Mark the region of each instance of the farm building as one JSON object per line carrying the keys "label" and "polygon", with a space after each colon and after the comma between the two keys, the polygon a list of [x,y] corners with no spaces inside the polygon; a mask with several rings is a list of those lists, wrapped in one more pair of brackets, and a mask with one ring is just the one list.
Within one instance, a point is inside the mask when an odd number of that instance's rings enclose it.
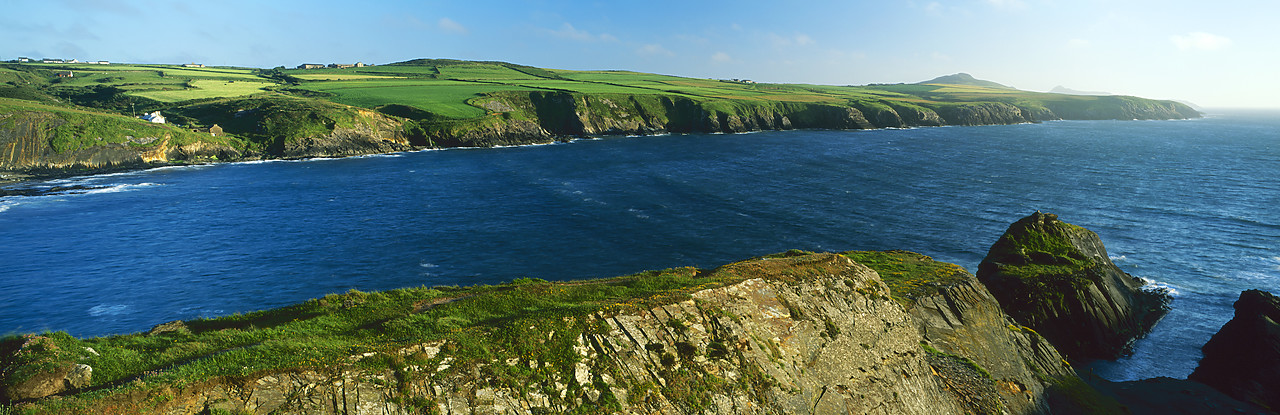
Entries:
{"label": "farm building", "polygon": [[208,133],[213,136],[219,136],[223,135],[223,129],[219,125],[215,124],[208,128],[198,128],[192,129],[193,132],[200,133]]}
{"label": "farm building", "polygon": [[326,67],[322,64],[302,64],[297,67],[297,69],[316,69],[322,68]]}
{"label": "farm building", "polygon": [[158,123],[162,124],[165,123],[165,119],[158,110],[150,113],[146,113],[138,118],[149,121],[153,123]]}
{"label": "farm building", "polygon": [[74,77],[74,75],[72,71],[66,71],[64,72],[58,72],[57,71],[56,76],[60,78],[69,78]]}
{"label": "farm building", "polygon": [[185,64],[181,65],[184,67],[193,68],[203,68],[204,66],[203,64],[195,63],[187,63],[189,64]]}

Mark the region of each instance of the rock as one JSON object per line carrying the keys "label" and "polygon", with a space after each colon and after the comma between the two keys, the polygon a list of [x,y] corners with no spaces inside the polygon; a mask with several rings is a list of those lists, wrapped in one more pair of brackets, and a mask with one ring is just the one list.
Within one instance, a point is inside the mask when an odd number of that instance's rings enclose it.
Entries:
{"label": "rock", "polygon": [[65,379],[69,387],[75,389],[81,389],[90,386],[92,375],[92,367],[85,364],[75,364],[66,376]]}
{"label": "rock", "polygon": [[176,320],[154,326],[149,332],[148,335],[154,336],[167,333],[187,331],[188,330],[184,322],[180,320]]}
{"label": "rock", "polygon": [[1056,215],[1037,212],[1012,224],[991,249],[979,266],[977,277],[999,301],[1006,313],[1022,325],[1031,327],[1069,357],[1075,359],[1113,359],[1126,353],[1130,342],[1144,334],[1167,312],[1168,295],[1162,292],[1144,290],[1142,281],[1122,271],[1111,262],[1099,237],[1087,229],[1059,221]]}
{"label": "rock", "polygon": [[1204,383],[1240,400],[1253,403],[1273,411],[1280,411],[1280,298],[1268,292],[1257,290],[1243,291],[1235,305],[1235,316],[1219,330],[1202,348],[1204,357],[1189,379]]}
{"label": "rock", "polygon": [[0,369],[0,402],[8,401],[13,402],[38,399],[59,393],[67,389],[67,378],[75,366],[71,363],[59,360],[58,356],[60,349],[49,337],[32,335],[28,335],[10,342],[0,360],[4,364]]}

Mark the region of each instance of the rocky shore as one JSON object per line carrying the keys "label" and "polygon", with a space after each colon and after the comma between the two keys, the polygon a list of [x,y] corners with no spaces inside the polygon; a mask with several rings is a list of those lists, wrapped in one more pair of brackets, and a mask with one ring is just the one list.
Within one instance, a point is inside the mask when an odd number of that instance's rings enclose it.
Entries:
{"label": "rocky shore", "polygon": [[[336,294],[291,307],[217,319],[164,323],[148,333],[79,340],[58,332],[5,338],[0,348],[0,407],[25,413],[324,413],[395,414],[426,413],[822,413],[1011,414],[1274,413],[1278,342],[1276,297],[1258,290],[1242,294],[1235,319],[1205,347],[1205,360],[1191,380],[1161,379],[1114,384],[1076,371],[1072,362],[1112,356],[1153,324],[1168,298],[1134,289],[1127,275],[1108,262],[1100,240],[1091,232],[1038,212],[1013,224],[992,249],[977,277],[959,267],[906,251],[823,253],[791,251],[704,270],[681,268],[602,280],[559,283],[525,279],[498,286],[418,288],[385,292]],[[1051,302],[1027,301],[1030,290]]]}

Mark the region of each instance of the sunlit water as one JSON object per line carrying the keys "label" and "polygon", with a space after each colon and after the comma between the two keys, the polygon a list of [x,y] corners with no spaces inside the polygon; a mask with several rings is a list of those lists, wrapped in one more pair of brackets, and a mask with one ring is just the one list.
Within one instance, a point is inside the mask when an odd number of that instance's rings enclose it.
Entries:
{"label": "sunlit water", "polygon": [[1173,310],[1127,360],[1093,366],[1094,372],[1116,380],[1163,376],[1184,377],[1195,367],[1200,347],[1232,314],[1231,305],[1242,289],[1278,290],[1280,276],[1280,116],[1262,113],[1228,113],[1190,121],[1068,121],[1026,125],[863,131],[801,131],[602,139],[544,146],[434,151],[345,159],[228,164],[164,169],[54,181],[39,186],[85,185],[94,188],[86,193],[0,198],[0,333],[63,330],[82,336],[141,331],[161,322],[270,308],[349,289],[376,290],[410,286],[494,283],[524,276],[561,280],[611,276],[676,266],[712,267],[744,258],[787,250],[908,249],[973,269],[1009,223],[1040,209],[1099,233],[1117,264],[1128,272],[1166,285],[1177,293]]}

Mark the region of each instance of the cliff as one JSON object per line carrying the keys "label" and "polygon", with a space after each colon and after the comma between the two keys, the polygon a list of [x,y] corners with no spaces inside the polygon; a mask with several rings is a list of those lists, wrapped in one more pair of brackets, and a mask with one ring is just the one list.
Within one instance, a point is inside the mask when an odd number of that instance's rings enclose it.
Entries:
{"label": "cliff", "polygon": [[1037,212],[1012,224],[994,245],[979,266],[977,276],[999,301],[1005,311],[1021,324],[1033,328],[1073,359],[1113,359],[1124,354],[1132,340],[1146,333],[1167,310],[1168,296],[1164,293],[1144,290],[1142,282],[1122,271],[1111,262],[1099,237],[1091,231],[1058,220],[1056,215]]}
{"label": "cliff", "polygon": [[1235,315],[1202,348],[1204,357],[1189,379],[1207,384],[1235,398],[1261,406],[1275,412],[1280,412],[1280,357],[1280,298],[1268,292],[1257,290],[1249,290],[1242,293],[1234,305]]}
{"label": "cliff", "polygon": [[[4,379],[8,398],[24,402],[16,408],[39,413],[139,412],[185,414],[237,411],[256,413],[538,413],[571,411],[589,413],[887,413],[950,414],[973,413],[1119,413],[1118,405],[1085,386],[1051,346],[1032,331],[1013,324],[970,274],[912,253],[888,253],[877,266],[905,259],[923,267],[893,274],[894,286],[909,287],[905,281],[939,279],[936,291],[894,290],[877,272],[851,259],[866,256],[793,252],[730,264],[710,272],[684,268],[604,280],[564,283],[523,280],[503,286],[456,289],[414,289],[334,295],[288,308],[219,319],[169,323],[145,334],[81,340],[60,334],[6,340]],[[17,393],[27,384],[55,385],[62,398],[39,400]],[[90,366],[91,380],[67,375],[85,372]]]}
{"label": "cliff", "polygon": [[116,168],[144,167],[156,163],[182,161],[233,160],[241,157],[241,142],[233,138],[202,135],[178,128],[153,124],[132,118],[19,102],[0,102],[0,170],[31,172],[49,171],[84,172]]}

